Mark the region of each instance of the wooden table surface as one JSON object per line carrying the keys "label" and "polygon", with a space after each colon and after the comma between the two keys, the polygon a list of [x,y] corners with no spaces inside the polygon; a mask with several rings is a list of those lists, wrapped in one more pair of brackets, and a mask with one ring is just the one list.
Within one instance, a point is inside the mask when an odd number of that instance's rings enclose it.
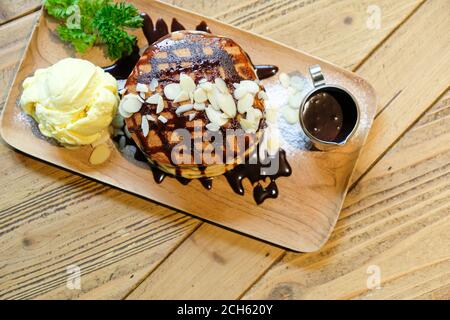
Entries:
{"label": "wooden table surface", "polygon": [[[329,241],[320,251],[306,254],[296,253],[241,235],[52,166],[16,151],[0,140],[1,181],[0,186],[0,299],[109,299],[189,298],[226,299],[309,299],[319,298],[342,299],[450,299],[450,32],[450,1],[446,0],[340,0],[232,0],[222,1],[200,0],[172,0],[168,2],[266,36],[336,63],[365,77],[376,89],[379,100],[377,116],[352,180],[352,184],[336,227]],[[0,106],[4,102],[40,7],[40,0],[2,0],[0,4]],[[81,288],[71,286],[70,275],[75,265],[81,272]]]}

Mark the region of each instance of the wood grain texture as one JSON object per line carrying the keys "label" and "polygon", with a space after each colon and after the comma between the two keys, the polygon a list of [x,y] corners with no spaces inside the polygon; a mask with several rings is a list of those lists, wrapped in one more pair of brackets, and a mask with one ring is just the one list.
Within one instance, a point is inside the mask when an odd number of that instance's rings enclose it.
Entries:
{"label": "wood grain texture", "polygon": [[0,92],[0,109],[2,109],[9,90],[7,90],[11,85],[28,40],[31,34],[33,26],[39,15],[39,13],[34,13],[1,26],[0,27],[0,86],[3,88]]}
{"label": "wood grain texture", "polygon": [[[197,180],[185,186],[174,179],[167,179],[161,184],[154,183],[153,175],[147,166],[139,166],[127,160],[116,148],[112,148],[112,155],[103,165],[94,167],[88,163],[89,155],[92,151],[90,146],[74,150],[54,146],[32,134],[31,128],[17,104],[23,80],[39,68],[45,67],[72,54],[67,46],[62,46],[53,33],[51,20],[43,16],[40,20],[13,85],[9,99],[3,113],[2,124],[2,136],[10,145],[31,155],[76,172],[235,230],[298,251],[316,251],[327,239],[338,216],[352,171],[373,119],[376,109],[376,98],[371,86],[360,77],[319,59],[238,29],[161,3],[135,0],[135,4],[143,11],[155,12],[169,22],[174,17],[188,28],[194,28],[201,20],[206,20],[211,29],[218,33],[232,38],[243,47],[255,63],[266,63],[272,59],[271,54],[277,53],[277,64],[281,71],[289,73],[300,73],[305,75],[310,65],[320,63],[327,82],[347,88],[358,101],[361,115],[358,127],[351,139],[344,147],[326,152],[314,152],[305,147],[306,136],[299,130],[299,125],[279,124],[281,147],[285,150],[292,169],[292,175],[288,178],[281,178],[276,183],[281,191],[277,199],[256,206],[250,183],[244,183],[245,196],[235,195],[224,176],[215,177],[213,190],[205,190]],[[274,103],[281,105],[284,95],[278,92],[285,90],[274,78],[262,81],[267,93]],[[92,51],[84,57],[96,63],[104,59],[99,51]],[[142,33],[138,33],[139,43],[145,43]],[[309,82],[305,87],[305,92],[313,87]]]}
{"label": "wood grain texture", "polygon": [[[37,298],[62,299],[85,298],[120,299],[145,278],[147,274],[161,262],[167,254],[198,226],[199,221],[166,208],[57,168],[14,151],[0,138],[0,161],[2,165],[0,180],[0,247],[0,298]],[[0,26],[0,78],[3,89],[10,86],[33,25],[39,14],[34,13]],[[65,286],[69,275],[66,268],[72,265],[80,266],[82,275],[81,290],[70,290]],[[8,90],[2,90],[0,104],[1,109]]]}
{"label": "wood grain texture", "polygon": [[[233,241],[234,236],[230,232],[215,230],[211,227],[207,228],[200,227],[190,238],[196,238],[197,242],[187,241],[172,254],[179,260],[168,258],[161,267],[167,272],[164,274],[155,271],[143,284],[151,283],[153,286],[147,286],[145,293],[140,287],[136,290],[140,293],[135,297],[156,297],[162,292],[165,297],[179,298],[185,296],[192,298],[207,298],[207,293],[216,290],[222,291],[225,298],[236,299],[247,289],[246,285],[251,278],[257,280],[261,275],[261,267],[257,264],[252,264],[255,256],[263,257],[265,253],[271,249],[277,250],[271,254],[273,261],[265,261],[266,266],[270,267],[283,253],[281,249],[265,245],[261,247],[259,253],[252,252],[252,258],[247,259],[247,253],[243,250],[234,252],[232,257],[227,260],[229,268],[233,269],[244,265],[248,272],[241,283],[242,276],[238,274],[234,277],[230,276],[228,270],[224,275],[230,283],[239,283],[233,287],[209,277],[196,278],[195,287],[191,287],[195,282],[191,280],[200,268],[214,268],[216,262],[212,259],[210,254],[197,255],[191,267],[193,271],[192,276],[185,277],[181,283],[183,288],[177,291],[170,288],[168,279],[181,265],[177,262],[183,260],[204,246],[214,248],[214,252],[222,253],[222,248],[226,249]],[[420,153],[424,159],[434,152],[441,152],[448,146],[437,141],[425,149],[423,144],[418,148],[424,151]],[[369,60],[364,63],[365,70],[377,70],[378,66],[390,63],[380,54],[376,60]],[[414,30],[408,31],[408,25],[399,29],[403,37],[410,37],[419,31]],[[391,158],[393,162],[404,163],[406,159],[400,152]],[[402,60],[387,56],[386,58],[398,63],[396,67],[400,70],[407,69],[406,65],[400,65]],[[390,92],[379,91],[380,101],[388,101]],[[252,240],[243,238],[238,244],[245,249]],[[374,83],[375,87],[384,85],[384,79],[379,77]],[[414,136],[410,136],[409,141],[424,139],[423,135]],[[427,75],[421,85],[427,85],[427,81],[432,82],[432,76]],[[424,15],[423,13],[417,21],[423,28],[426,21],[422,20]],[[316,254],[326,256],[328,252],[321,250]],[[425,7],[425,10],[434,12],[434,8]],[[351,199],[355,193],[351,192],[346,199]],[[211,240],[211,234],[215,234],[213,246]],[[367,178],[371,177],[373,171],[369,171]],[[379,184],[381,191],[384,184]],[[390,89],[395,91],[395,85]],[[434,137],[430,136],[425,139],[431,139]],[[430,113],[430,117],[437,114]],[[414,16],[410,19],[418,19]],[[413,92],[409,93],[413,98]],[[159,291],[153,290],[158,287]],[[361,187],[357,185],[356,190]],[[436,99],[437,95],[431,98]],[[416,88],[412,84],[411,88]],[[396,145],[401,145],[401,141]],[[345,211],[340,215],[345,215]],[[440,131],[435,132],[439,135]],[[219,278],[221,276],[214,274]]]}
{"label": "wood grain texture", "polygon": [[[195,219],[111,188],[36,161],[19,153],[13,152],[2,143],[0,147],[0,160],[3,164],[0,203],[0,244],[1,248],[0,279],[0,298],[56,298],[60,299],[85,298],[122,298],[138,283],[177,245],[190,233],[194,230],[199,222]],[[82,284],[81,290],[69,290],[66,286],[68,275],[66,268],[72,265],[81,267]]]}
{"label": "wood grain texture", "polygon": [[[395,145],[373,168],[348,195],[342,214],[330,240],[321,251],[310,254],[297,254],[289,253],[275,266],[246,294],[243,298],[308,299],[320,298],[343,299],[377,299],[381,298],[404,299],[421,298],[450,299],[450,201],[450,91],[432,109],[425,114],[417,124],[398,141]],[[381,273],[381,289],[367,289],[368,269],[371,265],[379,266]]]}
{"label": "wood grain texture", "polygon": [[[244,1],[240,0],[218,1],[202,0],[198,1],[186,0],[164,0],[167,2],[217,19],[233,25],[268,37],[350,69],[357,65],[413,11],[423,1],[413,0],[392,1],[388,0],[370,0],[356,1],[348,0],[340,1],[318,0],[310,0]],[[369,6],[376,6],[381,12],[381,27],[368,29],[367,25],[370,15]]]}
{"label": "wood grain texture", "polygon": [[379,158],[425,111],[450,84],[450,73],[444,70],[450,70],[450,60],[445,52],[450,52],[450,20],[448,16],[450,9],[450,1],[442,0],[430,0],[425,3],[414,15],[377,50],[370,57],[357,71],[371,82],[380,96],[378,113],[352,178],[353,182],[360,178]]}
{"label": "wood grain texture", "polygon": [[[5,166],[5,170],[2,170],[2,175],[1,180],[4,187],[4,195],[8,195],[1,199],[10,206],[16,206],[21,203],[34,197],[39,201],[47,191],[46,186],[55,184],[59,190],[58,197],[67,198],[73,189],[65,187],[71,174],[37,161],[31,158],[22,156],[20,153],[16,153],[3,145],[0,149],[6,154],[12,155],[2,157],[2,162]],[[235,12],[238,15],[242,15],[242,21],[247,14],[248,10],[252,10],[252,7],[264,2],[256,2],[247,0],[237,1],[232,0],[228,1],[220,1],[212,3],[209,1],[202,1],[180,0],[176,3],[181,4],[189,7],[198,12],[217,17],[216,12],[220,12],[223,16],[228,15],[229,11]],[[245,275],[244,285],[240,286],[240,279],[236,277],[232,277],[226,268],[221,268],[217,275],[218,278],[222,273],[226,275],[229,282],[233,282],[234,285],[226,284],[219,282],[214,282],[214,287],[208,285],[208,278],[198,278],[194,286],[198,289],[197,293],[190,291],[189,296],[201,297],[201,292],[205,293],[209,290],[215,290],[220,291],[223,287],[230,288],[224,292],[224,297],[239,297],[246,288],[252,276],[248,274]],[[357,56],[355,61],[346,58],[352,56],[352,50],[361,50],[358,48],[350,50],[332,52],[332,48],[338,46],[338,43],[334,43],[329,49],[331,55],[321,53],[320,48],[322,42],[311,40],[312,47],[304,48],[308,51],[318,55],[326,57],[334,62],[338,62],[345,66],[350,66],[357,65],[361,58]],[[80,202],[60,209],[57,213],[48,216],[44,215],[40,216],[41,224],[53,224],[49,217],[55,218],[61,216],[68,215],[72,215],[88,206],[92,205],[91,199],[81,198]],[[103,290],[100,288],[108,288],[110,272],[104,272],[102,268],[91,274],[105,280],[95,285],[90,285],[92,289],[90,297],[98,297],[102,298],[109,297],[108,290]],[[214,251],[221,252],[222,250],[221,242],[225,242],[224,247],[229,248],[229,244],[235,241],[236,234],[221,229],[217,227],[210,226],[209,228],[215,228],[215,232],[210,233],[216,236],[214,243],[215,244]],[[404,5],[408,10],[403,11],[399,10],[395,13],[399,16],[391,16],[388,10],[383,10],[392,20],[392,26],[395,27],[403,21],[400,17],[405,17],[410,14],[409,10],[415,7],[418,2],[413,4],[407,1],[397,1],[392,5],[396,8],[400,8]],[[240,264],[245,264],[245,269],[251,273],[252,265],[245,260],[245,250],[235,250],[233,256],[225,262],[231,268],[235,268]],[[426,292],[419,296],[423,298],[448,298],[449,285],[445,285]],[[253,250],[259,246],[250,246],[252,259],[263,263],[270,267],[271,262],[260,258],[267,252],[271,252],[272,247],[264,244],[263,249],[254,252]],[[104,197],[102,203],[105,212],[114,212],[116,209],[115,202],[111,202]],[[175,263],[171,268],[167,268],[168,272],[173,272],[168,279],[178,278],[180,270],[187,271],[186,268],[177,269]],[[89,288],[81,294],[76,292],[62,295],[53,295],[49,294],[50,297],[88,296],[89,292]],[[329,40],[333,40],[334,30],[341,26],[338,22],[329,24],[334,27],[326,29]],[[425,148],[426,146],[422,144],[417,153],[425,159],[431,148]],[[28,250],[19,256],[19,259],[26,260],[32,259],[34,250]],[[158,250],[159,245],[152,248],[155,255],[165,256],[171,250]],[[210,237],[204,236],[207,241],[201,242],[203,237],[201,232],[197,238],[197,240],[202,247],[210,243]],[[206,255],[198,255],[196,262],[205,263],[205,268],[214,264],[207,264]],[[77,178],[86,182],[85,188],[93,188],[94,185],[100,186],[100,184],[78,177]],[[401,162],[407,160],[401,154],[394,160],[392,157],[392,168],[397,167],[395,161]],[[241,240],[237,242],[235,246],[246,247],[246,242],[251,240],[241,236]],[[127,196],[131,206],[136,201],[140,202],[141,200],[135,197]],[[264,21],[268,21],[275,20],[278,16],[267,14]],[[125,264],[121,267],[122,275],[126,274],[131,277],[133,273],[127,272]],[[62,233],[71,229],[70,223],[60,227]],[[364,45],[372,39],[370,37],[363,41],[355,41],[356,45]],[[302,19],[298,19],[299,22],[307,21],[308,15],[301,15]],[[340,12],[335,12],[341,19],[345,19],[346,15]],[[12,182],[22,180],[24,181],[16,188]],[[317,37],[318,40],[320,35],[316,35],[312,32],[303,36]],[[259,268],[252,278],[256,279],[261,273]],[[393,30],[386,30],[381,38],[385,37]],[[52,256],[59,252],[54,250],[48,253],[48,256]],[[28,169],[37,163],[41,165],[32,170]],[[9,78],[8,82],[12,80],[13,72],[8,72]],[[322,2],[324,8],[333,1]],[[286,31],[286,37],[288,40],[292,32]],[[375,42],[367,47],[371,48],[376,47],[377,43]],[[271,254],[275,261],[278,256],[275,252]],[[75,219],[73,222],[77,224],[85,221]],[[13,40],[13,37],[8,36],[1,39]],[[10,173],[11,168],[17,169],[14,174]],[[378,185],[381,193],[384,189],[382,185]],[[147,211],[146,215],[152,217],[153,213]],[[410,193],[410,197],[413,199],[415,190]],[[50,206],[52,202],[52,199],[46,199]],[[140,213],[145,212],[145,209],[137,209]],[[429,116],[434,119],[438,114],[434,114]],[[46,284],[45,280],[39,280],[41,284]],[[40,180],[44,181],[43,186],[38,183]],[[338,42],[339,38],[334,38],[334,42]],[[217,10],[217,5],[221,5],[220,10]],[[16,239],[21,239],[19,232]],[[383,17],[383,28],[386,21]],[[248,22],[252,20],[249,14]],[[411,285],[414,282],[408,282],[407,285]],[[335,54],[339,56],[336,58],[332,57]],[[5,34],[0,33],[0,38]],[[427,137],[431,140],[434,136]],[[439,281],[439,277],[433,281]],[[100,290],[94,290],[97,286]],[[360,16],[357,20],[363,19]],[[290,30],[298,31],[295,28]],[[94,280],[90,283],[97,283]],[[426,282],[422,287],[427,286]],[[131,284],[130,289],[135,285]],[[349,15],[354,14],[349,11]],[[26,27],[22,31],[27,31]],[[350,197],[355,193],[350,193]],[[42,235],[47,235],[44,231]],[[193,268],[197,268],[197,263]],[[23,287],[21,290],[27,291]],[[269,1],[274,3],[278,1]],[[3,48],[3,42],[0,47]],[[374,1],[375,4],[380,2]],[[279,250],[280,254],[283,250]],[[189,254],[188,250],[185,254]],[[133,264],[133,260],[129,263]],[[369,173],[366,178],[371,174]]]}
{"label": "wood grain texture", "polygon": [[[4,24],[10,21],[19,17],[24,16],[38,10],[41,5],[42,0],[2,0],[0,3],[0,25]],[[28,28],[23,31],[28,31]]]}

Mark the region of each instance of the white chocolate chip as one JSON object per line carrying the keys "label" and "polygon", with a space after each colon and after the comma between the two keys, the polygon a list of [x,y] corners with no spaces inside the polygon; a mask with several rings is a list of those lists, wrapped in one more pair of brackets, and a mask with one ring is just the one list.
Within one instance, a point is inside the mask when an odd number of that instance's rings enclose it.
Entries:
{"label": "white chocolate chip", "polygon": [[152,121],[153,122],[157,120],[151,115],[149,114],[147,115],[146,116],[147,120]]}
{"label": "white chocolate chip", "polygon": [[299,120],[299,114],[297,109],[294,109],[288,106],[286,106],[282,108],[282,114],[285,120],[290,124],[294,124],[298,122]]}
{"label": "white chocolate chip", "polygon": [[288,88],[290,84],[290,77],[285,73],[280,73],[279,77],[279,81],[280,81],[283,87]]}
{"label": "white chocolate chip", "polygon": [[290,79],[290,86],[296,90],[298,91],[302,91],[304,86],[304,82],[302,78],[298,76],[292,76]]}
{"label": "white chocolate chip", "polygon": [[188,116],[190,122],[191,121],[195,118],[196,114],[196,112],[192,113],[191,112]]}
{"label": "white chocolate chip", "polygon": [[288,100],[289,104],[290,107],[295,109],[299,109],[302,99],[302,95],[301,93],[297,93],[295,94],[290,96]]}

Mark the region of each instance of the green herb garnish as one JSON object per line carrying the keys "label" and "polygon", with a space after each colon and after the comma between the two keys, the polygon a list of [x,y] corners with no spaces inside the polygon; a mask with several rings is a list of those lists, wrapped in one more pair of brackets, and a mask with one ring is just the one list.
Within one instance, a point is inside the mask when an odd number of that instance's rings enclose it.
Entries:
{"label": "green herb garnish", "polygon": [[134,29],[142,26],[143,20],[139,15],[139,11],[131,4],[125,3],[115,3],[111,0],[45,0],[44,5],[49,15],[50,15],[64,22],[56,28],[61,40],[71,43],[77,52],[83,53],[95,44],[105,44],[108,56],[112,59],[118,59],[132,53],[133,47],[136,40],[136,36],[128,34],[127,29]]}

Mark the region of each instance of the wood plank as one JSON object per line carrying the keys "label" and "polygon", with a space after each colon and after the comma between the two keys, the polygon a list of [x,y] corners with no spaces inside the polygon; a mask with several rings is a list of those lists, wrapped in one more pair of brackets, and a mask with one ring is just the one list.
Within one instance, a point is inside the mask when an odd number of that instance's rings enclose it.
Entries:
{"label": "wood plank", "polygon": [[[341,218],[330,240],[321,251],[309,254],[297,254],[289,253],[275,266],[246,294],[243,298],[308,299],[320,298],[341,299],[368,299],[391,298],[397,299],[426,298],[450,299],[450,272],[450,205],[449,200],[450,194],[450,90],[415,126],[402,137],[399,141],[373,168],[350,193]],[[381,289],[368,289],[366,284],[368,276],[367,270],[371,265],[379,266],[381,273]]]}
{"label": "wood plank", "polygon": [[[3,88],[9,88],[11,84],[18,67],[19,63],[32,30],[32,28],[38,17],[39,13],[33,13],[17,20],[11,22],[5,25],[0,26],[0,86]],[[2,108],[9,90],[4,89],[0,93],[0,111]]]}
{"label": "wood plank", "polygon": [[[228,297],[229,293],[251,285],[254,280],[250,275],[261,273],[268,268],[279,255],[280,249],[272,246],[268,246],[261,241],[250,239],[242,245],[242,236],[234,232],[226,231],[228,235],[225,242],[223,235],[224,230],[206,223],[201,226],[201,230],[188,238],[161,266],[157,268],[150,278],[129,295],[127,299],[171,299],[175,298],[194,299],[199,298],[199,290],[208,290],[203,292],[202,297],[209,299],[224,299]],[[241,256],[245,255],[246,264],[235,264],[235,255]],[[182,276],[176,276],[180,269],[174,269],[181,266],[188,266]],[[202,285],[208,281],[207,289]],[[172,280],[176,277],[176,281]]]}
{"label": "wood plank", "polygon": [[[218,1],[167,0],[167,2],[196,12],[265,36],[343,66],[349,69],[358,64],[370,54],[372,50],[418,6],[423,1],[409,0],[396,1],[384,0],[341,1],[319,0],[313,0],[244,1],[240,0]],[[381,23],[379,29],[369,29],[366,24],[370,16],[369,6],[377,6],[381,13]]]}
{"label": "wood plank", "polygon": [[[34,188],[30,186],[30,184],[40,180],[43,177],[47,177],[51,180],[46,181],[46,184],[54,183],[55,178],[57,182],[64,179],[58,175],[61,171],[57,169],[42,164],[42,167],[38,167],[35,169],[33,169],[34,175],[38,172],[42,172],[42,175],[38,174],[29,180],[25,180],[29,183],[22,183],[22,190],[14,189],[14,192],[20,193],[23,189],[27,190],[29,194],[22,196],[35,197],[48,191],[44,188],[42,191],[36,190],[40,188]],[[31,164],[36,162],[34,160],[18,155],[17,159],[13,159],[10,166],[17,166],[17,161],[23,164],[18,171],[14,174],[16,177],[20,177],[20,179],[27,179],[27,171],[30,169],[25,169],[26,166],[30,166]],[[98,284],[98,287],[96,287],[95,282],[90,286],[95,288],[90,291],[92,294],[98,297],[106,296],[104,291],[101,288],[108,288],[108,280],[104,280],[106,282]],[[66,190],[62,187],[68,182],[66,180],[57,185],[57,188],[62,190],[61,191],[60,197],[67,197],[66,192],[71,192],[70,189]],[[60,211],[67,214],[71,214],[72,210],[80,210],[80,208],[84,208],[83,203],[84,199],[79,205],[79,207],[71,209],[71,207]],[[79,294],[64,293],[63,296],[61,292],[58,294],[49,294],[50,296],[55,297],[65,296],[69,297],[70,296],[74,297],[83,295]],[[109,206],[105,206],[105,211],[114,210],[114,203]],[[103,279],[103,273],[100,271],[96,271],[99,276]],[[94,183],[88,181],[86,187],[92,184],[91,188],[93,188]],[[162,255],[166,252],[168,252],[171,250],[165,251],[163,249],[163,253],[155,253]],[[84,296],[90,296],[88,292],[83,293]],[[106,274],[108,277],[111,273],[106,272]],[[13,203],[17,203],[17,201],[10,201]],[[120,294],[114,295],[115,296],[120,296]],[[399,20],[395,23],[397,23],[401,20]],[[145,209],[141,210],[145,212]],[[99,287],[101,289],[96,290]],[[56,292],[57,288],[56,290],[52,292]],[[64,292],[64,289],[61,291]],[[106,196],[104,199],[106,200]]]}
{"label": "wood plank", "polygon": [[[200,221],[169,209],[59,169],[14,151],[0,139],[0,160],[2,164],[0,191],[0,256],[0,298],[47,298],[51,299],[94,298],[121,298],[146,277],[148,273],[160,263],[164,257],[198,226]],[[1,85],[5,88],[9,87],[38,12],[0,26],[0,73]],[[68,275],[66,268],[74,264],[81,268],[81,290],[71,290],[66,287]],[[2,106],[7,92],[3,90],[1,98]]]}
{"label": "wood plank", "polygon": [[364,63],[357,71],[373,85],[379,96],[379,111],[363,149],[352,178],[353,182],[360,178],[383,154],[425,111],[450,84],[450,73],[443,70],[450,70],[450,59],[442,52],[450,52],[450,21],[447,16],[450,11],[450,2],[443,0],[433,0],[427,2]]}
{"label": "wood plank", "polygon": [[24,16],[34,11],[37,11],[40,7],[43,0],[2,0],[0,3],[0,25],[4,24],[10,21],[19,17]]}
{"label": "wood plank", "polygon": [[[216,269],[217,262],[212,257],[210,253],[198,254],[204,248],[214,248],[214,252],[220,253],[229,251],[229,247],[236,242],[234,233],[212,226],[201,226],[189,239],[196,237],[194,241],[187,241],[173,253],[174,258],[170,257],[160,267],[165,272],[159,272],[159,269],[146,280],[130,297],[135,298],[155,298],[159,296],[166,298],[192,298],[197,299],[208,298],[211,292],[220,290],[222,298],[235,299],[247,288],[248,283],[260,276],[263,269],[260,264],[263,261],[266,269],[283,254],[283,250],[263,243],[258,252],[253,252],[247,260],[248,252],[242,249],[233,251],[233,255],[228,256],[226,260],[228,268],[223,270],[223,274],[216,271],[213,276],[198,276],[199,270]],[[180,269],[185,261],[190,260],[191,255],[197,258],[190,264],[189,275],[178,281],[176,289],[172,289],[170,277]],[[253,239],[242,238],[238,243],[240,248],[254,247]],[[261,260],[254,258],[258,256],[262,259],[266,252],[271,252],[272,260]],[[237,272],[233,275],[229,270],[239,270],[240,267],[249,271],[243,275]],[[216,280],[223,278],[228,280],[226,282]],[[340,53],[344,55],[349,51],[344,51]],[[234,283],[233,287],[228,283]]]}

